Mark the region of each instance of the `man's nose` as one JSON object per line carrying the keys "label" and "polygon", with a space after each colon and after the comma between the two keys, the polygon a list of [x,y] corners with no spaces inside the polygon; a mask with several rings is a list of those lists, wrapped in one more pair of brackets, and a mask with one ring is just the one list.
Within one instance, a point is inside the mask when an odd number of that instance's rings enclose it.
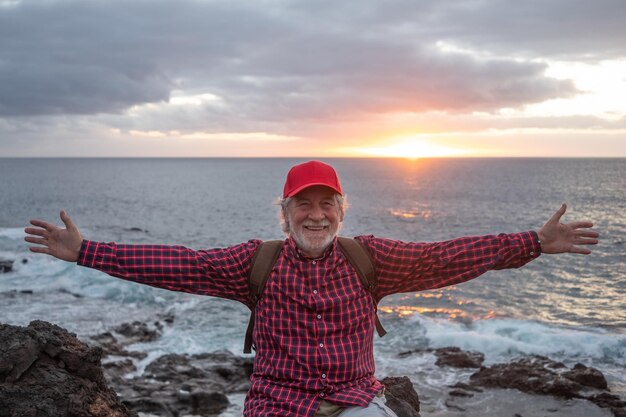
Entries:
{"label": "man's nose", "polygon": [[309,217],[313,220],[322,220],[324,219],[325,215],[321,207],[317,206],[313,206],[309,214]]}

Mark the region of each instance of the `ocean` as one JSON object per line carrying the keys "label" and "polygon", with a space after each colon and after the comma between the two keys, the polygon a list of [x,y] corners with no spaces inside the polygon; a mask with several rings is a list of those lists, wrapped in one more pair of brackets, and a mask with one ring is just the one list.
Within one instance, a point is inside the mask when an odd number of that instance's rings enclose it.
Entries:
{"label": "ocean", "polygon": [[[413,380],[425,406],[422,416],[435,416],[442,406],[437,399],[444,387],[467,375],[462,371],[434,366],[434,355],[397,356],[403,351],[451,346],[484,352],[487,365],[510,360],[522,355],[540,354],[569,365],[580,362],[603,371],[613,392],[626,398],[626,159],[505,159],[325,159],[337,169],[350,206],[341,233],[347,236],[368,234],[408,241],[438,241],[463,236],[538,229],[564,201],[569,206],[563,222],[589,218],[602,238],[591,255],[544,255],[520,269],[490,272],[470,282],[438,290],[389,296],[380,305],[380,317],[389,334],[374,341],[378,377],[406,375]],[[32,217],[60,223],[59,209],[66,209],[87,239],[128,243],[181,244],[195,249],[228,246],[254,238],[281,239],[276,203],[288,169],[302,159],[0,159],[0,259],[14,260],[13,271],[0,275],[0,322],[26,326],[31,320],[43,319],[64,327],[84,338],[106,331],[120,323],[135,320],[153,320],[158,314],[173,313],[176,318],[158,341],[133,346],[149,354],[141,366],[166,353],[198,353],[226,349],[241,355],[249,310],[235,302],[156,289],[115,279],[99,272],[29,252],[23,231]],[[233,399],[240,406],[243,395]]]}

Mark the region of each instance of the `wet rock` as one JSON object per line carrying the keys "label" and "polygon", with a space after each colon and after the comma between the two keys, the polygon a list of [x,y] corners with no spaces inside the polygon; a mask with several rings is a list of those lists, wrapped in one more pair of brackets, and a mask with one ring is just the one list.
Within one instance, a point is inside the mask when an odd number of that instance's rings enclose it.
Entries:
{"label": "wet rock", "polygon": [[554,362],[547,358],[538,356],[534,356],[517,360],[507,364],[498,364],[487,368],[483,367],[470,377],[470,382],[475,385],[493,388],[513,388],[524,392],[545,395],[552,395],[567,398],[580,398],[579,390],[583,387],[576,382],[562,376],[554,370]]}
{"label": "wet rock", "polygon": [[563,376],[584,386],[605,390],[608,388],[607,382],[603,374],[597,369],[588,367],[582,364],[577,363],[572,370],[562,374]]}
{"label": "wet rock", "polygon": [[[608,392],[606,380],[600,371],[578,363],[570,370],[562,364],[541,356],[532,356],[517,360],[507,364],[498,364],[488,368],[483,367],[470,377],[470,384],[484,387],[499,388],[512,388],[528,393],[543,395],[551,395],[568,399],[575,398],[581,398],[590,401],[603,408],[609,408],[616,417],[626,417],[626,402]],[[591,396],[588,390],[597,390]],[[604,391],[598,393],[598,389]]]}
{"label": "wet rock", "polygon": [[441,366],[448,366],[458,368],[480,368],[484,360],[484,355],[479,352],[470,352],[464,351],[457,347],[446,347],[444,348],[436,349],[435,354],[437,357],[436,365]]}
{"label": "wet rock", "polygon": [[216,352],[194,355],[167,354],[158,358],[147,366],[142,375],[127,379],[122,374],[124,363],[117,362],[107,371],[112,385],[128,407],[138,412],[149,413],[161,416],[198,415],[209,416],[217,415],[225,410],[229,404],[226,394],[247,392],[250,387],[249,379],[252,372],[253,359],[239,357],[227,351]]}
{"label": "wet rock", "polygon": [[184,355],[172,354],[161,356],[146,367],[144,374],[146,378],[173,383],[185,384],[191,387],[195,386],[202,387],[212,386],[226,392],[246,392],[250,387],[250,378],[253,367],[253,359],[240,357],[235,355],[228,351],[216,351],[216,352],[193,355]]}
{"label": "wet rock", "polygon": [[13,260],[0,259],[0,273],[7,273],[12,271],[13,265]]}
{"label": "wet rock", "polygon": [[611,394],[607,392],[604,392],[599,394],[593,395],[587,398],[590,401],[603,408],[609,408],[613,413],[615,417],[626,417],[626,402],[619,397],[615,395]]}
{"label": "wet rock", "polygon": [[[74,335],[59,327],[43,321],[32,321],[28,327],[23,327],[0,324],[0,415],[20,416],[79,417],[137,417],[137,414],[127,409],[119,400],[115,392],[106,385],[100,362],[102,351],[98,348],[92,348],[81,342]],[[9,409],[11,414],[5,414]]]}
{"label": "wet rock", "polygon": [[127,346],[137,343],[142,343],[154,341],[161,337],[165,324],[171,324],[174,320],[174,316],[170,314],[159,316],[160,319],[150,324],[140,321],[136,321],[129,323],[123,323],[110,331],[89,337],[95,344],[103,349],[106,355],[111,355],[141,359],[147,356],[144,352],[130,351],[126,349]]}
{"label": "wet rock", "polygon": [[408,377],[404,376],[405,377],[388,377],[381,380],[385,388],[386,405],[390,408],[400,417],[420,417],[420,403],[418,395],[415,391],[412,383]]}

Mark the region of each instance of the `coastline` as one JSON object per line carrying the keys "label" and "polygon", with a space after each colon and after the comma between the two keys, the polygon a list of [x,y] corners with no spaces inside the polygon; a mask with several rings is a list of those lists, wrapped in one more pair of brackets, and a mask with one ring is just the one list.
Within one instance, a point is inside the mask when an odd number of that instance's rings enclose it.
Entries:
{"label": "coastline", "polygon": [[[173,315],[163,315],[150,322],[135,321],[123,323],[81,342],[103,353],[102,370],[107,382],[127,407],[142,417],[169,416],[164,410],[177,406],[184,407],[176,412],[187,412],[186,399],[196,394],[213,411],[202,414],[226,417],[241,415],[243,402],[248,386],[248,378],[252,368],[252,358],[243,358],[226,351],[187,355],[170,354],[159,357],[138,373],[137,364],[148,355],[132,348],[138,344],[157,340],[176,319]],[[506,374],[492,386],[484,383],[475,384],[473,380],[476,375],[501,365],[482,367],[484,356],[478,352],[465,352],[458,348],[450,347],[443,349],[426,349],[398,353],[399,358],[412,356],[437,358],[437,366],[443,369],[459,369],[458,380],[455,385],[443,384],[426,387],[419,383],[412,384],[419,397],[421,417],[501,417],[505,416],[520,417],[547,415],[558,417],[626,417],[626,400],[617,398],[609,405],[590,400],[599,396],[612,396],[602,385],[603,377],[599,371],[585,367],[576,377],[573,370],[547,358],[530,357],[502,365],[506,370],[524,360],[527,371],[534,375],[545,370],[553,380],[545,380],[542,385],[530,384],[531,388],[544,393],[523,392],[527,387],[516,389],[506,386],[511,378]],[[2,392],[6,394],[7,374],[0,371],[0,405],[3,401]],[[180,402],[165,407],[166,397]],[[159,393],[159,400],[149,398],[153,392]],[[574,391],[553,391],[554,386]],[[564,380],[561,376],[568,373],[572,379]],[[0,329],[15,328],[3,324]],[[32,322],[41,328],[43,322]],[[514,368],[513,372],[519,375],[519,369]],[[571,384],[576,379],[579,383]]]}

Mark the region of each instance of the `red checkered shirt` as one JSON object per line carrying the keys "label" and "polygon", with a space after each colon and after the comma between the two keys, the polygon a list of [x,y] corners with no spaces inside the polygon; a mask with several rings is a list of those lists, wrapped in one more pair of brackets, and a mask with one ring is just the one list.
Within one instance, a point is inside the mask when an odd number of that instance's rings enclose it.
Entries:
{"label": "red checkered shirt", "polygon": [[[356,237],[368,249],[374,262],[379,284],[373,295],[366,291],[354,269],[334,242],[322,258],[313,260],[301,255],[292,239],[288,239],[270,275],[264,292],[256,307],[256,322],[253,336],[256,352],[251,388],[246,399],[244,416],[314,416],[323,398],[340,406],[366,406],[382,387],[374,375],[373,339],[376,303],[386,295],[432,289],[460,283],[476,277],[489,270],[520,267],[540,255],[540,245],[535,232],[462,238],[438,243],[409,243],[369,236]],[[149,245],[124,245],[84,240],[78,264],[97,269],[120,278],[165,289],[232,299],[252,306],[247,277],[251,261],[261,241],[256,240],[226,248],[195,251],[181,246]]]}

